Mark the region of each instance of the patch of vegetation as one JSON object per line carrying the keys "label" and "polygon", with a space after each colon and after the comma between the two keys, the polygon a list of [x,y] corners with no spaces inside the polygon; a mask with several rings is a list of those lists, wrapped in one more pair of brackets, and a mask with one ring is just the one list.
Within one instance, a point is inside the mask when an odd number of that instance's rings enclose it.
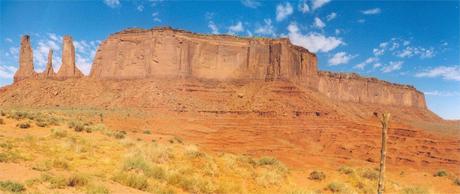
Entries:
{"label": "patch of vegetation", "polygon": [[448,176],[448,175],[447,171],[443,170],[437,170],[439,171],[435,172],[433,176],[438,177],[443,177]]}
{"label": "patch of vegetation", "polygon": [[23,122],[25,123],[19,123],[16,125],[18,128],[25,129],[30,128],[31,125],[27,122]]}
{"label": "patch of vegetation", "polygon": [[349,175],[354,173],[354,172],[353,168],[346,166],[342,166],[337,170],[343,174]]}
{"label": "patch of vegetation", "polygon": [[43,160],[45,161],[40,161],[34,164],[32,167],[33,170],[42,171],[49,171],[51,169],[52,165],[51,161],[47,160]]}
{"label": "patch of vegetation", "polygon": [[414,187],[408,187],[404,188],[401,190],[401,194],[427,194],[431,193],[426,189],[421,187],[416,186]]}
{"label": "patch of vegetation", "polygon": [[144,130],[143,133],[146,134],[151,134],[153,133],[149,130]]}
{"label": "patch of vegetation", "polygon": [[314,171],[310,173],[309,178],[311,180],[316,180],[320,181],[325,179],[326,177],[325,173],[324,173],[320,171]]}
{"label": "patch of vegetation", "polygon": [[260,165],[274,165],[279,163],[279,162],[276,158],[270,157],[262,157],[258,160],[257,164]]}
{"label": "patch of vegetation", "polygon": [[344,192],[345,190],[345,185],[343,183],[337,182],[332,182],[327,185],[326,189],[334,193]]}
{"label": "patch of vegetation", "polygon": [[137,173],[125,172],[121,172],[114,176],[113,179],[114,181],[126,186],[140,190],[144,191],[148,191],[149,187],[149,185],[147,177],[143,175],[135,174]]}
{"label": "patch of vegetation", "polygon": [[455,178],[454,180],[454,184],[457,184],[455,185],[460,186],[460,178]]}
{"label": "patch of vegetation", "polygon": [[67,180],[67,186],[72,187],[80,187],[84,186],[88,184],[89,180],[86,176],[78,174],[72,174]]}
{"label": "patch of vegetation", "polygon": [[0,125],[4,125],[5,123],[3,118],[0,118]]}
{"label": "patch of vegetation", "polygon": [[108,189],[105,187],[101,185],[88,185],[86,192],[86,194],[108,194],[110,193]]}
{"label": "patch of vegetation", "polygon": [[72,129],[74,129],[74,131],[79,132],[87,131],[88,132],[87,130],[86,130],[89,125],[88,123],[83,123],[85,122],[73,120],[68,123],[68,127]]}
{"label": "patch of vegetation", "polygon": [[62,159],[55,159],[54,161],[53,159],[52,165],[54,168],[58,168],[66,170],[68,170],[70,167],[69,163],[66,160]]}
{"label": "patch of vegetation", "polygon": [[21,192],[26,190],[24,186],[24,185],[21,184],[16,182],[10,181],[0,181],[0,190],[10,192]]}
{"label": "patch of vegetation", "polygon": [[361,177],[362,176],[364,178],[371,180],[378,180],[379,176],[379,172],[373,169],[365,169],[362,173]]}
{"label": "patch of vegetation", "polygon": [[53,137],[58,138],[63,138],[67,136],[67,131],[62,129],[56,128],[52,129],[51,128],[52,135]]}

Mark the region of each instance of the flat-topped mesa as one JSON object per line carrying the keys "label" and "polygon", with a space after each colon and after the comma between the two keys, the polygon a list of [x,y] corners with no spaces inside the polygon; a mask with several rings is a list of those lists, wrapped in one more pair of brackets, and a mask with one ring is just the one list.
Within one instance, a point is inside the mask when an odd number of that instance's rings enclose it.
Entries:
{"label": "flat-topped mesa", "polygon": [[30,42],[30,37],[29,35],[25,35],[21,37],[21,42],[19,54],[19,67],[14,76],[14,81],[16,82],[24,79],[36,77],[36,74],[34,70],[33,57],[33,53],[32,48]]}
{"label": "flat-topped mesa", "polygon": [[75,48],[73,44],[73,41],[71,36],[64,36],[63,41],[62,60],[62,64],[57,74],[56,73],[56,78],[61,80],[71,78],[78,78],[83,77],[83,75],[81,71],[76,67],[75,60]]}
{"label": "flat-topped mesa", "polygon": [[369,103],[399,106],[404,106],[422,108],[426,108],[426,104],[424,94],[418,91],[412,86],[392,83],[374,78],[370,78],[362,77],[354,73],[336,73],[324,71],[318,71],[318,82],[316,86],[317,90],[332,99],[362,103]]}
{"label": "flat-topped mesa", "polygon": [[226,35],[201,35],[180,30],[174,30],[170,28],[155,28],[150,30],[138,29],[130,29],[113,34],[99,46],[93,64],[90,76],[96,79],[130,79],[156,77],[190,77],[221,80],[236,79],[260,79],[265,80],[297,78],[305,79],[316,75],[316,56],[305,49],[290,44],[289,39],[268,39],[242,38]]}

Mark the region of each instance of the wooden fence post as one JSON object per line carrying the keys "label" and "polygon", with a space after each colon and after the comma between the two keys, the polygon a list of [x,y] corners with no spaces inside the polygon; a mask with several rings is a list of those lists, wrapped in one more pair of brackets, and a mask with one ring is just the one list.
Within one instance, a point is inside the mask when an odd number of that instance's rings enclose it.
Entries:
{"label": "wooden fence post", "polygon": [[381,117],[380,120],[382,127],[382,133],[381,152],[380,167],[378,184],[378,188],[377,193],[379,194],[383,194],[384,188],[384,183],[385,163],[386,153],[387,133],[389,124],[390,114],[391,113],[383,113],[382,115],[382,119]]}

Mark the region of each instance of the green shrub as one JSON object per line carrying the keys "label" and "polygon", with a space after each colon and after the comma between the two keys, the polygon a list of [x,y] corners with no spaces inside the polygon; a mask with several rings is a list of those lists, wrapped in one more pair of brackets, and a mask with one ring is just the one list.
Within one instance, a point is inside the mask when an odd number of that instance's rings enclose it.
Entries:
{"label": "green shrub", "polygon": [[448,176],[448,175],[447,171],[443,170],[439,170],[432,176],[439,177],[443,177]]}
{"label": "green shrub", "polygon": [[149,185],[147,179],[147,177],[133,173],[125,173],[121,172],[123,173],[119,173],[112,179],[115,181],[123,185],[134,188],[139,190],[146,191],[149,189]]}
{"label": "green shrub", "polygon": [[351,167],[345,166],[343,166],[339,168],[338,171],[344,174],[349,175],[354,173],[354,171]]}
{"label": "green shrub", "polygon": [[428,194],[430,193],[427,189],[416,186],[414,187],[407,187],[402,189],[401,192],[403,194]]}
{"label": "green shrub", "polygon": [[257,164],[260,165],[274,165],[279,163],[279,162],[276,158],[270,157],[262,157],[258,160]]}
{"label": "green shrub", "polygon": [[121,139],[125,138],[125,135],[128,134],[124,131],[117,131],[112,135],[117,139]]}
{"label": "green shrub", "polygon": [[56,128],[52,129],[51,128],[52,135],[57,138],[62,138],[67,136],[67,131],[62,129]]}
{"label": "green shrub", "polygon": [[309,178],[311,180],[318,180],[320,181],[325,179],[326,177],[326,176],[323,172],[319,171],[314,171],[310,173]]}
{"label": "green shrub", "polygon": [[48,125],[49,124],[43,121],[38,121],[34,123],[39,127],[47,127]]}
{"label": "green shrub", "polygon": [[16,125],[18,126],[16,127],[23,129],[30,128],[30,124],[28,123],[20,123]]}
{"label": "green shrub", "polygon": [[366,178],[370,180],[378,180],[379,176],[379,172],[375,170],[371,169],[365,169],[361,176],[364,178]]}
{"label": "green shrub", "polygon": [[33,165],[32,168],[33,170],[42,171],[49,171],[51,169],[51,165],[52,167],[51,161],[47,160],[45,161],[41,161]]}
{"label": "green shrub", "polygon": [[87,126],[88,126],[90,125],[81,121],[71,121],[68,123],[68,127],[72,129],[77,132],[81,132],[86,130]]}
{"label": "green shrub", "polygon": [[345,189],[345,185],[343,183],[337,182],[331,182],[331,183],[327,185],[326,189],[331,191],[332,192],[336,193],[337,192],[343,192]]}
{"label": "green shrub", "polygon": [[72,187],[79,187],[87,185],[89,181],[88,178],[82,175],[76,174],[75,174],[71,176],[67,179],[67,186]]}
{"label": "green shrub", "polygon": [[25,191],[25,187],[22,184],[10,181],[0,181],[0,190],[6,191],[9,192],[20,192]]}
{"label": "green shrub", "polygon": [[70,166],[67,161],[66,161],[62,159],[56,159],[54,160],[53,161],[53,167],[58,168],[64,169],[67,170],[71,167]]}
{"label": "green shrub", "polygon": [[455,178],[454,180],[454,184],[457,184],[455,185],[460,186],[460,178]]}
{"label": "green shrub", "polygon": [[144,130],[143,133],[146,134],[151,134],[153,133],[149,130]]}
{"label": "green shrub", "polygon": [[110,193],[108,189],[105,187],[101,185],[90,185],[87,187],[86,194],[108,194]]}

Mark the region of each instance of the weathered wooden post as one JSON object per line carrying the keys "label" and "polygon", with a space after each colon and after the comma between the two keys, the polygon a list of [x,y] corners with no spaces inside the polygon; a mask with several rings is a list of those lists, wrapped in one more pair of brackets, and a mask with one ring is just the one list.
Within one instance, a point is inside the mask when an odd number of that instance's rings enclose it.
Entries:
{"label": "weathered wooden post", "polygon": [[383,194],[384,187],[384,183],[385,163],[386,153],[387,133],[389,124],[390,114],[391,113],[383,113],[382,116],[382,118],[380,118],[381,126],[382,124],[382,140],[381,151],[380,170],[379,175],[378,188],[377,193],[379,194]]}

